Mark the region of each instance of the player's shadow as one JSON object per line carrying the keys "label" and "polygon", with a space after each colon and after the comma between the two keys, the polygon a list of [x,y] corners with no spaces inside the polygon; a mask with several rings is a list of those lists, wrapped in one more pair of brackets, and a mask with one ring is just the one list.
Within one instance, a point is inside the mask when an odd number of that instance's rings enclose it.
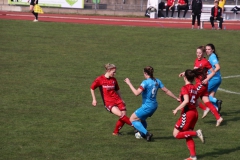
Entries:
{"label": "player's shadow", "polygon": [[172,136],[165,136],[157,135],[155,136],[154,134],[153,139],[165,139],[163,140],[170,139],[176,139]]}
{"label": "player's shadow", "polygon": [[[240,113],[240,110],[234,110],[236,111],[221,112],[221,116],[222,116],[224,120],[223,121],[221,124],[221,126],[227,125],[228,122],[233,122],[240,121],[240,117],[238,116],[234,116],[239,113]],[[215,124],[216,122],[216,120],[207,120],[209,121],[205,121],[204,123]],[[210,112],[209,114],[211,114]],[[232,118],[229,118],[230,117]]]}
{"label": "player's shadow", "polygon": [[[172,136],[163,136],[165,135],[161,134],[161,131],[159,131],[163,129],[153,129],[149,130],[150,133],[154,133],[153,134],[152,142],[154,142],[154,140],[159,139],[166,139],[164,140],[169,139],[174,139],[174,137]],[[124,134],[128,135],[134,135],[135,134],[134,131],[129,131]]]}
{"label": "player's shadow", "polygon": [[236,121],[240,120],[240,117],[235,115],[240,113],[240,110],[231,110],[233,111],[222,112],[221,114],[223,118],[226,117],[234,117],[226,120],[228,121]]}
{"label": "player's shadow", "polygon": [[[154,134],[154,133],[158,132],[162,132],[160,131],[164,129],[151,129],[147,131],[149,131],[149,132]],[[131,131],[127,131],[126,134],[129,135],[136,134],[134,132],[135,130],[134,129]]]}
{"label": "player's shadow", "polygon": [[215,149],[215,151],[202,154],[198,154],[197,158],[198,157],[200,159],[206,157],[221,157],[221,155],[226,155],[230,153],[235,152],[240,150],[240,146],[237,146],[239,147],[228,149],[223,148],[225,149]]}

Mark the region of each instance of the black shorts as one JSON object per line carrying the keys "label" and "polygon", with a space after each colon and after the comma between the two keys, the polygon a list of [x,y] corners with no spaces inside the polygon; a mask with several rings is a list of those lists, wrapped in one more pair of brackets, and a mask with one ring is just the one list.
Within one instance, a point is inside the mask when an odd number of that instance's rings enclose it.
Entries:
{"label": "black shorts", "polygon": [[[36,5],[34,4],[35,0],[31,0],[30,5]],[[36,4],[38,4],[38,0],[36,0]]]}

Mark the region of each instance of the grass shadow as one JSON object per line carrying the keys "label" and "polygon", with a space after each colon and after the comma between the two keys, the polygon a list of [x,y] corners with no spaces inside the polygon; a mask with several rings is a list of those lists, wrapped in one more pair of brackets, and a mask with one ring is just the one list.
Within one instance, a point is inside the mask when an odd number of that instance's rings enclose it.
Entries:
{"label": "grass shadow", "polygon": [[237,146],[239,147],[228,149],[215,149],[216,151],[206,153],[203,155],[204,154],[199,154],[198,157],[200,159],[206,157],[220,157],[222,155],[229,154],[233,152],[239,151],[240,150],[240,146]]}

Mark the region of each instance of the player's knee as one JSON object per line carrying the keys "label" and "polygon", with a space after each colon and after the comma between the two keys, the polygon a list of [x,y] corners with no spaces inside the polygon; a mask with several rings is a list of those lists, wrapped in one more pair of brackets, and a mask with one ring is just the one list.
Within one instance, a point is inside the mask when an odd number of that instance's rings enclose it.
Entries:
{"label": "player's knee", "polygon": [[130,119],[131,124],[134,120],[132,116],[131,115]]}
{"label": "player's knee", "polygon": [[179,132],[176,128],[174,128],[173,133],[173,137],[177,138],[177,136]]}
{"label": "player's knee", "polygon": [[140,120],[138,118],[133,115],[130,117],[130,122],[132,123],[134,121]]}
{"label": "player's knee", "polygon": [[173,132],[173,137],[176,138],[177,134]]}
{"label": "player's knee", "polygon": [[126,114],[122,112],[121,111],[120,118],[121,118],[125,116]]}

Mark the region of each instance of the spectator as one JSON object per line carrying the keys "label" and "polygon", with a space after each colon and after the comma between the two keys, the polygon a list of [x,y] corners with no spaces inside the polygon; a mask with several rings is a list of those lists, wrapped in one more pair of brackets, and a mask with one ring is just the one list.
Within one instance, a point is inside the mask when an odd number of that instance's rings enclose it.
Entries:
{"label": "spectator", "polygon": [[180,18],[180,10],[184,10],[184,13],[183,18],[185,18],[185,16],[189,8],[188,7],[188,0],[178,0],[177,6],[178,14],[178,18]]}
{"label": "spectator", "polygon": [[196,17],[197,17],[197,21],[198,29],[200,29],[200,21],[202,9],[202,0],[192,0],[192,5],[191,3],[192,7],[192,29],[194,29]]}
{"label": "spectator", "polygon": [[219,0],[219,5],[218,6],[222,8],[222,13],[225,9],[224,8],[224,6],[226,2],[226,0]]}
{"label": "spectator", "polygon": [[164,16],[162,12],[164,8],[165,10],[165,3],[164,2],[160,2],[158,6],[158,17],[164,18]]}
{"label": "spectator", "polygon": [[214,22],[214,20],[218,20],[219,21],[219,25],[218,30],[222,29],[223,18],[222,17],[222,8],[218,6],[219,2],[217,1],[214,2],[214,7],[211,8],[211,13],[210,22],[212,26],[212,29],[215,29]]}
{"label": "spectator", "polygon": [[171,16],[172,18],[175,10],[175,6],[174,3],[175,5],[174,1],[176,0],[167,0],[166,11],[166,17],[168,17],[168,11],[171,10],[172,10],[172,12]]}
{"label": "spectator", "polygon": [[38,0],[32,0],[28,0],[28,3],[30,1],[30,9],[29,7],[30,13],[31,11],[35,18],[33,21],[34,22],[38,22],[38,13],[34,12],[34,7],[37,3],[38,5]]}

